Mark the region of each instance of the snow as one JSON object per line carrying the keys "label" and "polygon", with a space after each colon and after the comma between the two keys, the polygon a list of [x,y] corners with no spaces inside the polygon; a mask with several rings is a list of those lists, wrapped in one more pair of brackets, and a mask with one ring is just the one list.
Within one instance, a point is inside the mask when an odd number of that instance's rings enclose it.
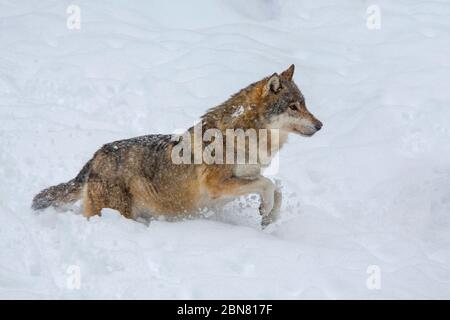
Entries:
{"label": "snow", "polygon": [[240,105],[240,106],[235,107],[235,109],[231,116],[233,118],[237,118],[241,116],[244,112],[245,111],[244,106]]}
{"label": "snow", "polygon": [[[0,298],[46,299],[51,298],[177,298],[330,298],[450,298],[450,90],[450,3],[446,1],[345,1],[329,0],[307,1],[282,0],[172,1],[12,1],[0,1],[0,182]],[[313,138],[291,137],[279,156],[279,178],[285,192],[280,221],[262,232],[255,197],[234,202],[221,211],[179,222],[153,221],[150,225],[128,220],[111,210],[88,221],[74,211],[59,212],[49,209],[38,215],[30,209],[31,199],[42,188],[71,179],[103,143],[151,133],[172,133],[191,126],[207,110],[248,84],[286,68],[293,62],[296,66],[295,78],[310,109],[325,125]],[[66,26],[68,4],[78,5],[81,10],[81,29],[69,30]],[[367,28],[367,8],[375,3],[381,11],[381,29]],[[380,286],[369,285],[376,275]]]}

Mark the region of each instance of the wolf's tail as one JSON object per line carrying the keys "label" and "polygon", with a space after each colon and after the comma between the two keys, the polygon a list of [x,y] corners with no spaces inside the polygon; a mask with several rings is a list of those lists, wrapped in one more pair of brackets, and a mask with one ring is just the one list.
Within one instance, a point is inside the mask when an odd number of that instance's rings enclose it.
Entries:
{"label": "wolf's tail", "polygon": [[34,197],[32,203],[32,208],[35,210],[41,210],[47,208],[51,206],[56,207],[77,201],[81,196],[81,192],[84,184],[91,169],[92,163],[92,159],[85,164],[85,165],[76,177],[68,182],[59,184],[55,186],[50,187],[43,190]]}

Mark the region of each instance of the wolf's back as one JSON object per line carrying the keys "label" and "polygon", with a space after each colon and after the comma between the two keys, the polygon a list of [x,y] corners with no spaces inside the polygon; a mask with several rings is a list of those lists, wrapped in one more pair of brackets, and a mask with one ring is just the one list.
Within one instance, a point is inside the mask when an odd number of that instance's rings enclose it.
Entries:
{"label": "wolf's back", "polygon": [[87,162],[83,168],[75,178],[65,183],[61,183],[55,186],[50,187],[43,190],[36,195],[33,199],[32,204],[32,208],[35,210],[40,210],[45,209],[51,206],[56,207],[69,203],[77,201],[80,198],[82,189],[91,168],[92,163],[92,159]]}

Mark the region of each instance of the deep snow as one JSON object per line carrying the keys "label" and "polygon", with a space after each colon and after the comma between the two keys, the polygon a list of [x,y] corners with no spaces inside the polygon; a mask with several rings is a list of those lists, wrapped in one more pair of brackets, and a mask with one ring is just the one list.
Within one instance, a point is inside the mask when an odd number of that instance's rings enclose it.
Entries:
{"label": "deep snow", "polygon": [[[450,298],[450,89],[450,3],[446,1],[278,1],[274,0],[256,1],[41,1],[0,1],[0,281],[0,298],[375,298]],[[261,232],[255,199],[245,199],[227,206],[223,212],[179,222],[153,221],[149,226],[125,219],[108,209],[102,217],[87,221],[77,213],[48,210],[38,215],[29,208],[32,196],[44,187],[72,179],[97,148],[106,142],[151,133],[168,133],[191,126],[205,110],[221,102],[242,87],[293,64],[297,64],[295,79],[304,93],[310,109],[324,124],[323,130],[310,139],[292,136],[280,155],[280,167],[276,177],[282,181],[285,195],[280,221]],[[77,4],[81,10],[81,29],[69,30],[66,26],[68,4]],[[366,28],[367,8],[374,3],[381,9],[381,29],[373,30]],[[368,266],[380,268],[380,290],[367,289]],[[80,271],[80,289],[73,288],[73,268]]]}

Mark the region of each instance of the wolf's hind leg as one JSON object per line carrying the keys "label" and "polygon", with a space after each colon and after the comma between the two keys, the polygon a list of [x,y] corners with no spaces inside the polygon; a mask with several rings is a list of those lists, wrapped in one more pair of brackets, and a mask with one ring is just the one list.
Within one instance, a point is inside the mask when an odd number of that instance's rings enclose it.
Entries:
{"label": "wolf's hind leg", "polygon": [[118,183],[108,187],[111,196],[108,200],[107,207],[119,211],[121,215],[127,218],[132,219],[134,218],[132,210],[132,196],[128,189],[122,184]]}
{"label": "wolf's hind leg", "polygon": [[132,218],[131,196],[124,186],[119,183],[110,183],[102,181],[98,182],[97,181],[93,182],[91,181],[86,184],[83,194],[83,215],[88,218],[95,215],[100,215],[103,208],[110,208],[119,211],[121,215],[127,218]]}
{"label": "wolf's hind leg", "polygon": [[89,218],[96,215],[100,215],[100,214],[102,207],[94,195],[94,191],[92,187],[92,183],[86,183],[83,189],[82,199],[83,211],[83,215],[84,217]]}

